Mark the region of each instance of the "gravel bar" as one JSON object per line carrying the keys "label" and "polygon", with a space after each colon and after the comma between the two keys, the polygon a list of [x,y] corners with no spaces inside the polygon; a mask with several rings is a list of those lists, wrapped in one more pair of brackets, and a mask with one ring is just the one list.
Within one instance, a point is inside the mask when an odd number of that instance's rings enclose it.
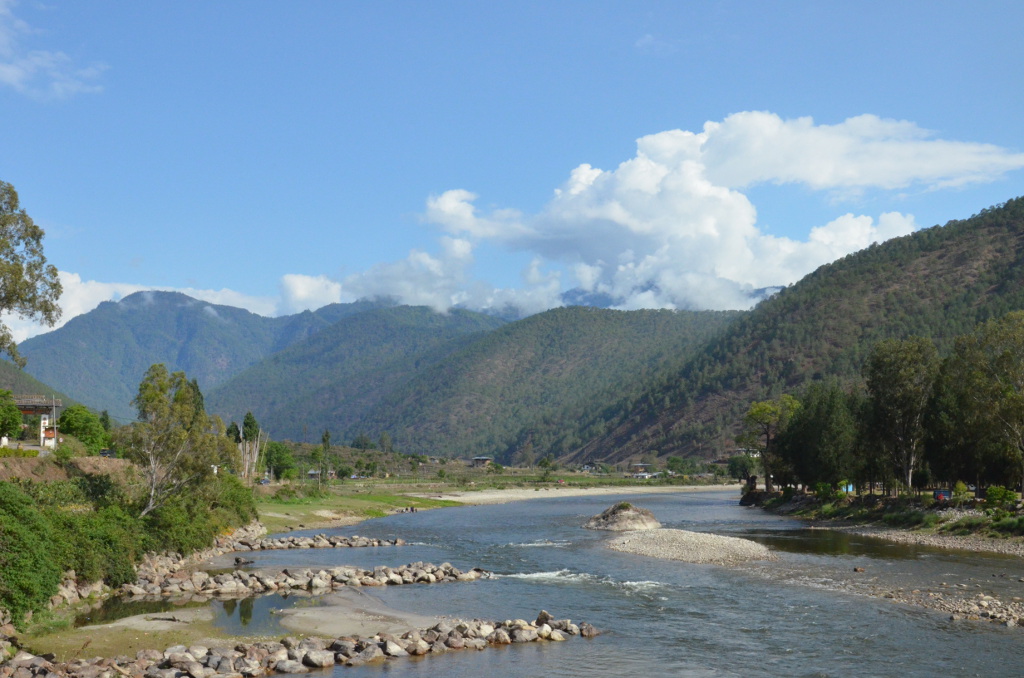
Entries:
{"label": "gravel bar", "polygon": [[611,539],[606,544],[614,550],[639,555],[703,564],[730,565],[753,560],[774,560],[776,556],[764,545],[745,539],[674,529],[649,530],[629,532]]}

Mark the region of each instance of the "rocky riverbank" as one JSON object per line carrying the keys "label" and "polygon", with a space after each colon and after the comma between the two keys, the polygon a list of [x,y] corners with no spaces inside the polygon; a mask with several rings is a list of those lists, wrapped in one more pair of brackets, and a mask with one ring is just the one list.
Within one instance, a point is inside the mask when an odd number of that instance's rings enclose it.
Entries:
{"label": "rocky riverbank", "polygon": [[773,560],[775,557],[769,549],[763,545],[749,540],[712,534],[673,529],[658,529],[626,533],[607,542],[608,546],[614,550],[634,554],[701,564],[732,565],[753,560]]}
{"label": "rocky riverbank", "polygon": [[73,678],[210,678],[305,673],[338,665],[355,666],[404,657],[442,654],[452,651],[473,649],[481,650],[491,645],[504,645],[516,643],[565,641],[571,636],[594,637],[599,631],[585,622],[577,625],[566,619],[558,620],[543,610],[533,622],[522,620],[440,622],[429,628],[408,631],[400,635],[383,633],[371,636],[345,636],[330,640],[317,637],[285,638],[278,642],[262,642],[230,646],[178,645],[163,650],[141,650],[133,657],[78,659],[67,662],[56,662],[52,656],[38,656],[22,651],[0,667],[0,678],[27,678],[50,676]]}

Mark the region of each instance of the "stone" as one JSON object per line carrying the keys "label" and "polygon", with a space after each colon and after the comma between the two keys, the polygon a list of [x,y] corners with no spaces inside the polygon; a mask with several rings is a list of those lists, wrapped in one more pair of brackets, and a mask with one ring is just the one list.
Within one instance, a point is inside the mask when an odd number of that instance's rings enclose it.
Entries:
{"label": "stone", "polygon": [[649,510],[634,506],[627,502],[620,502],[588,520],[583,527],[587,529],[592,529],[618,531],[626,531],[647,530],[661,528],[660,524]]}
{"label": "stone", "polygon": [[335,657],[334,653],[327,650],[309,650],[303,658],[302,662],[307,666],[318,668],[325,668],[335,665]]}

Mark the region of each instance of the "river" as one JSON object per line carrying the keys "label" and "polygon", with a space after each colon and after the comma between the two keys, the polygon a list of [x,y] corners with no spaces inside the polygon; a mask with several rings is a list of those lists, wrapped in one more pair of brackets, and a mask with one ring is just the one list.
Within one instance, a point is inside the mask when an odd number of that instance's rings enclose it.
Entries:
{"label": "river", "polygon": [[[420,614],[489,619],[534,618],[542,608],[561,618],[590,622],[606,632],[597,638],[492,648],[335,671],[339,677],[395,676],[460,678],[474,676],[586,676],[590,678],[633,676],[995,676],[1024,675],[1024,630],[980,622],[950,621],[947,615],[863,594],[885,587],[924,588],[957,585],[969,596],[981,591],[1006,598],[1024,594],[1024,564],[1020,559],[907,546],[825,530],[811,529],[797,521],[738,506],[735,491],[540,499],[504,505],[473,506],[396,515],[337,530],[342,534],[405,539],[413,543],[400,548],[269,551],[252,554],[256,567],[401,565],[413,561],[450,562],[460,568],[483,567],[497,576],[477,582],[378,588],[367,591],[392,607]],[[757,539],[775,549],[779,561],[732,568],[688,564],[617,553],[601,546],[608,534],[580,529],[585,519],[624,499],[651,510],[664,526]],[[273,623],[268,608],[294,603],[275,597],[220,609],[220,622],[226,629],[251,633]]]}

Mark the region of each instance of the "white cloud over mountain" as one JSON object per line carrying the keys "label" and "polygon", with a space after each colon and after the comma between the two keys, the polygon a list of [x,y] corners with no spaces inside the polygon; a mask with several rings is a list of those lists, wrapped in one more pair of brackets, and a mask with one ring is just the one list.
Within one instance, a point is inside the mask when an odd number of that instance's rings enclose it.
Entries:
{"label": "white cloud over mountain", "polygon": [[[759,299],[759,290],[793,283],[817,267],[874,243],[910,233],[917,228],[913,215],[891,212],[869,215],[838,212],[831,221],[812,227],[802,240],[768,234],[758,222],[757,209],[745,192],[755,186],[794,184],[837,201],[869,191],[934,191],[994,180],[1024,166],[1024,155],[986,144],[942,140],[913,123],[863,115],[832,125],[816,125],[811,118],[787,120],[768,112],[743,112],[704,125],[701,132],[671,130],[639,138],[635,155],[609,171],[581,163],[540,211],[531,215],[512,208],[478,209],[478,196],[465,188],[455,188],[427,198],[424,220],[442,229],[436,253],[414,250],[403,260],[378,264],[340,280],[321,275],[286,274],[280,280],[280,298],[253,297],[228,290],[178,290],[207,301],[241,306],[265,315],[287,313],[365,297],[391,296],[403,303],[427,305],[443,311],[457,305],[478,309],[498,309],[511,305],[530,313],[560,305],[563,290],[574,287],[616,299],[622,308],[746,309]],[[473,274],[479,248],[497,248],[530,258],[519,287],[498,289]],[[72,273],[63,273],[65,320],[102,302],[144,288],[138,285],[83,281]],[[30,324],[16,322],[11,325],[17,339],[39,332]]]}

